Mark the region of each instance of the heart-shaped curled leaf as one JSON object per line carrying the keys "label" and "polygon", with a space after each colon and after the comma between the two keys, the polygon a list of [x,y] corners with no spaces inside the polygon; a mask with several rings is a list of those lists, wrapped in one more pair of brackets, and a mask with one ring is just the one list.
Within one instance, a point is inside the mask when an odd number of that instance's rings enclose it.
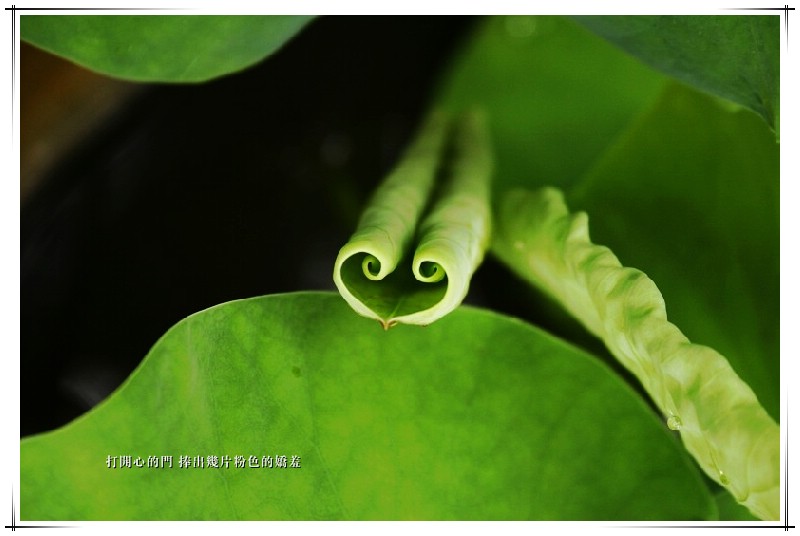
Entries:
{"label": "heart-shaped curled leaf", "polygon": [[[396,167],[379,187],[363,213],[357,229],[347,244],[341,249],[335,264],[333,277],[341,296],[362,316],[379,320],[385,329],[399,323],[427,325],[454,310],[466,296],[472,274],[483,258],[490,237],[490,180],[492,164],[485,119],[477,111],[462,116],[451,128],[443,114],[433,114]],[[412,255],[410,248],[417,243]]]}

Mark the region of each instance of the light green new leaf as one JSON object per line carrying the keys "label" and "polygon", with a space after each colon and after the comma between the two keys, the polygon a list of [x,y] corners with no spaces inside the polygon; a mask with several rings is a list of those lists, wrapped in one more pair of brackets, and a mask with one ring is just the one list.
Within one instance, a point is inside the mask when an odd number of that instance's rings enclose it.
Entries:
{"label": "light green new leaf", "polygon": [[780,148],[766,124],[747,110],[734,111],[714,97],[675,84],[667,89],[652,110],[629,128],[568,196],[571,206],[592,216],[592,237],[612,249],[624,265],[638,267],[656,282],[665,299],[671,320],[693,341],[711,347],[724,354],[736,371],[754,391],[773,419],[779,420],[780,327],[779,171]]}
{"label": "light green new leaf", "polygon": [[[362,316],[379,320],[385,329],[399,323],[427,325],[454,310],[466,296],[472,275],[483,258],[490,234],[490,181],[492,163],[485,121],[482,115],[475,112],[463,116],[454,126],[452,147],[447,152],[446,141],[450,129],[444,114],[433,114],[398,165],[382,183],[365,209],[355,233],[341,249],[334,266],[333,279],[343,298]],[[418,243],[412,257],[408,251],[416,239]]]}
{"label": "light green new leaf", "polygon": [[25,15],[20,18],[20,33],[23,40],[99,73],[134,81],[163,82],[200,82],[241,70],[261,60],[274,52],[301,30],[312,16],[193,16],[68,15]]}
{"label": "light green new leaf", "polygon": [[575,17],[585,26],[656,68],[696,87],[731,100],[747,107],[761,115],[776,132],[779,120],[780,58],[780,15],[721,15],[716,16],[587,16]]}
{"label": "light green new leaf", "polygon": [[[462,308],[425,329],[376,330],[371,323],[355,314],[333,293],[302,293],[266,297],[223,304],[182,320],[159,341],[126,383],[100,406],[63,428],[21,441],[20,512],[24,520],[193,519],[708,519],[716,514],[716,505],[682,447],[636,394],[597,360],[522,322],[485,311]],[[131,468],[107,468],[108,456],[131,456]],[[149,457],[173,456],[173,468],[147,467]],[[208,468],[207,456],[230,457],[227,468]],[[273,467],[251,467],[252,457],[270,456]],[[287,468],[276,467],[276,456],[287,455]],[[300,468],[291,468],[292,456],[300,456]],[[180,456],[190,457],[189,467],[180,467]],[[195,467],[202,456],[205,468]]]}
{"label": "light green new leaf", "polygon": [[669,427],[678,430],[686,447],[709,477],[726,487],[737,500],[762,519],[778,520],[780,511],[780,435],[778,426],[761,406],[755,394],[736,374],[724,357],[711,348],[690,343],[677,327],[668,321],[664,302],[656,285],[642,271],[624,267],[609,249],[592,243],[589,236],[588,219],[585,213],[570,214],[558,189],[545,188],[533,193],[521,190],[509,193],[501,202],[493,250],[512,270],[550,295],[605,343],[612,354],[641,381],[642,385],[667,418]]}

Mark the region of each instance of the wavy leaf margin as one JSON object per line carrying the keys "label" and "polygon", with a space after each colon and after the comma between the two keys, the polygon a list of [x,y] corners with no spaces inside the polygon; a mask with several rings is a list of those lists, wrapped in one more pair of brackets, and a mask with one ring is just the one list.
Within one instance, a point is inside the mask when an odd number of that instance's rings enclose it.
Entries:
{"label": "wavy leaf margin", "polygon": [[665,416],[669,427],[680,432],[683,443],[707,475],[727,489],[736,500],[761,519],[778,520],[780,513],[780,428],[759,403],[755,393],[738,376],[724,357],[711,348],[691,343],[676,326],[668,322],[664,301],[655,283],[639,270],[623,266],[609,248],[591,243],[587,215],[582,212],[570,214],[561,192],[553,188],[543,188],[534,192],[515,190],[507,193],[501,202],[492,252],[517,274],[546,292],[604,342],[613,355],[640,380],[645,389]]}

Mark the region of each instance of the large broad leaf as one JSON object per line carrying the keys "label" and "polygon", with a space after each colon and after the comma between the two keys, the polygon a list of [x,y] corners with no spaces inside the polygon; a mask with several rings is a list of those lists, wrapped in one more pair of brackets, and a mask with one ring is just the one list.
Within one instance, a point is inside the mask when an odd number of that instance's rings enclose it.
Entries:
{"label": "large broad leaf", "polygon": [[738,374],[750,385],[774,420],[779,419],[779,146],[766,125],[758,117],[745,110],[734,111],[711,97],[675,84],[650,113],[630,129],[587,176],[573,195],[571,205],[589,213],[594,241],[609,246],[625,265],[639,268],[655,281],[663,294],[669,317],[693,342],[709,346],[726,356]]}
{"label": "large broad leaf", "polygon": [[658,69],[706,91],[728,98],[757,112],[776,130],[779,122],[780,17],[776,15],[742,16],[721,15],[717,16],[592,16],[576,17],[582,24]]}
{"label": "large broad leaf", "polygon": [[92,70],[115,77],[137,81],[176,82],[199,82],[240,70],[263,59],[274,52],[301,29],[313,17],[305,16],[105,16],[94,15],[66,16],[53,15],[41,16],[26,15],[20,18],[20,31],[22,39]]}
{"label": "large broad leaf", "polygon": [[[354,314],[337,294],[301,293],[230,302],[182,320],[162,338],[124,386],[93,411],[62,429],[23,440],[21,448],[21,517],[27,519],[707,519],[716,513],[716,505],[677,442],[633,392],[596,360],[526,324],[484,311],[462,308],[427,328],[400,327],[388,332]],[[226,468],[208,468],[208,456],[231,456]],[[130,467],[107,468],[107,460],[120,464],[119,456],[130,456]],[[172,467],[161,467],[161,456],[172,456]],[[189,467],[181,467],[180,455],[189,457]],[[283,454],[289,467],[275,466]],[[293,456],[300,456],[299,467],[291,467]],[[235,467],[238,455],[245,467]]]}
{"label": "large broad leaf", "polygon": [[657,98],[665,78],[568,18],[560,17],[516,17],[497,16],[487,18],[477,29],[474,37],[456,59],[441,88],[436,104],[458,110],[477,105],[488,112],[496,162],[495,185],[499,192],[509,186],[571,185],[576,181],[635,116],[644,112]]}

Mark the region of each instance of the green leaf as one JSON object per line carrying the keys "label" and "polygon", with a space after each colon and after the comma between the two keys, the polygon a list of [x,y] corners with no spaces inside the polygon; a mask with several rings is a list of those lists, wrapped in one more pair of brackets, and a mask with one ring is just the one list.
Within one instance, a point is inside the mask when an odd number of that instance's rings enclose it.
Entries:
{"label": "green leaf", "polygon": [[588,28],[613,42],[650,65],[700,89],[731,100],[749,108],[762,116],[776,132],[779,120],[780,28],[780,15],[721,15],[717,16],[583,16],[575,18]]}
{"label": "green leaf", "polygon": [[[102,520],[119,519],[707,519],[717,514],[713,500],[681,448],[636,394],[598,361],[526,324],[485,311],[463,307],[426,329],[399,327],[386,333],[352,312],[337,294],[300,292],[222,304],[181,321],[160,340],[126,383],[101,405],[62,429],[21,441],[20,503],[22,519]],[[300,468],[234,468],[236,456],[301,456]],[[179,456],[230,455],[230,468],[178,468]],[[174,455],[173,468],[147,468],[147,456]],[[107,456],[131,455],[132,468],[107,469]],[[139,455],[146,467],[135,467]]]}
{"label": "green leaf", "polygon": [[22,39],[43,49],[66,58],[91,70],[111,76],[136,81],[171,82],[200,82],[241,70],[272,54],[297,33],[313,17],[307,16],[147,16],[51,15],[25,15],[20,18],[20,31]]}
{"label": "green leaf", "polygon": [[492,16],[481,22],[472,38],[456,58],[439,91],[436,105],[455,111],[477,105],[487,112],[495,157],[495,192],[514,186],[570,185],[577,181],[632,119],[647,110],[657,98],[666,77],[647,67],[570,19],[563,17],[520,17]]}
{"label": "green leaf", "polygon": [[759,521],[759,519],[751,514],[746,508],[737,503],[729,493],[721,492],[714,495],[718,507],[720,520],[729,521]]}
{"label": "green leaf", "polygon": [[[485,121],[481,114],[474,112],[464,115],[454,128],[452,145],[447,152],[449,160],[443,164],[448,123],[444,114],[433,114],[397,166],[382,183],[364,210],[357,229],[347,244],[341,248],[334,267],[334,281],[344,299],[362,316],[379,320],[385,330],[398,323],[428,325],[455,309],[466,296],[473,273],[482,260],[489,241],[490,225],[489,183],[492,161]],[[414,238],[418,241],[413,257],[408,252]]]}
{"label": "green leaf", "polygon": [[744,110],[734,111],[714,98],[674,83],[649,114],[633,125],[571,194],[571,205],[590,214],[594,239],[610,247],[624,264],[641,269],[658,284],[667,304],[670,318],[692,341],[712,347],[726,356],[739,375],[749,384],[774,420],[779,420],[780,376],[779,158],[780,148],[769,129],[759,118]]}
{"label": "green leaf", "polygon": [[677,327],[668,321],[664,301],[656,285],[640,270],[623,267],[610,249],[591,243],[586,213],[570,214],[560,191],[547,187],[533,193],[521,190],[508,193],[501,202],[493,251],[516,273],[549,294],[594,334],[603,340],[609,350],[638,380],[665,416],[669,427],[679,431],[686,447],[709,477],[726,487],[737,500],[762,519],[779,520],[780,510],[780,429],[761,406],[752,390],[738,377],[724,357],[711,348],[690,343]]}

